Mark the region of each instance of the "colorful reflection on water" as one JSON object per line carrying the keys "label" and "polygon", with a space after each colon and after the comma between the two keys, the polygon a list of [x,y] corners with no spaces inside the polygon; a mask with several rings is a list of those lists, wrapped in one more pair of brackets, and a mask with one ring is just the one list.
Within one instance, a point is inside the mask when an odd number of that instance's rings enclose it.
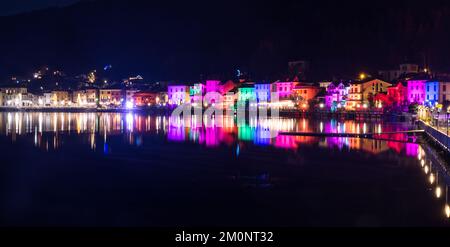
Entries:
{"label": "colorful reflection on water", "polygon": [[[66,145],[65,139],[68,135],[80,141],[90,154],[91,151],[106,155],[111,154],[111,145],[123,145],[138,148],[148,145],[146,137],[155,136],[173,144],[191,144],[204,147],[208,150],[223,147],[231,149],[237,158],[247,153],[247,146],[254,146],[260,148],[272,148],[278,151],[276,155],[287,155],[292,154],[306,146],[326,150],[348,150],[348,156],[357,151],[368,155],[367,160],[380,155],[384,158],[393,156],[397,159],[404,159],[410,162],[417,163],[417,169],[422,169],[428,187],[424,188],[430,192],[442,210],[442,217],[450,218],[450,209],[448,195],[448,185],[450,181],[444,162],[428,147],[410,141],[410,137],[402,133],[385,135],[381,133],[411,130],[411,126],[407,124],[395,123],[367,122],[359,122],[351,120],[325,120],[278,118],[262,120],[250,119],[244,122],[237,122],[235,118],[225,117],[220,117],[212,119],[198,119],[194,117],[189,119],[129,113],[35,113],[13,112],[9,113],[0,113],[0,137],[16,142],[20,140],[30,140],[35,147],[47,151],[57,151]],[[270,139],[272,134],[280,132],[348,133],[378,133],[381,140],[357,138],[276,135]],[[269,174],[261,173],[255,178],[264,182],[261,186],[272,186],[273,181],[268,182]],[[234,179],[249,180],[247,176],[235,175]],[[265,149],[254,151],[258,155],[264,154]],[[115,137],[115,143],[110,142]],[[364,158],[357,161],[364,162]],[[118,144],[117,139],[122,141]]]}
{"label": "colorful reflection on water", "polygon": [[[318,143],[321,147],[330,148],[348,148],[354,150],[360,150],[375,154],[387,151],[391,149],[398,153],[405,153],[410,156],[417,156],[418,145],[414,143],[408,143],[405,133],[380,137],[388,138],[395,141],[387,141],[355,138],[299,136],[278,135],[278,132],[305,132],[328,133],[379,133],[401,131],[411,129],[407,124],[391,124],[375,122],[358,122],[351,120],[340,121],[334,120],[322,120],[278,118],[261,120],[253,119],[238,123],[234,117],[223,117],[211,119],[198,119],[194,117],[188,119],[146,115],[130,113],[34,113],[14,112],[14,113],[0,113],[0,132],[14,140],[19,136],[33,134],[35,145],[39,147],[49,147],[58,148],[61,144],[58,137],[59,134],[87,134],[88,142],[92,148],[96,148],[97,139],[102,138],[106,143],[108,136],[119,135],[126,135],[129,145],[140,145],[141,135],[150,134],[158,134],[166,136],[168,141],[177,142],[190,142],[212,147],[223,145],[234,145],[238,142],[251,142],[257,145],[269,145],[278,148],[295,150],[303,144],[311,144]],[[43,135],[53,133],[53,140],[44,140]],[[270,139],[271,135],[276,137]]]}

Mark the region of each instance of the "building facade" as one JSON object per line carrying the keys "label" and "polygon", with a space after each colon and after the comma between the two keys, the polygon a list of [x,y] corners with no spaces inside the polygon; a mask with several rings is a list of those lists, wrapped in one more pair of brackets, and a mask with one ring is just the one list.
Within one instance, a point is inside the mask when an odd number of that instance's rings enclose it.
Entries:
{"label": "building facade", "polygon": [[405,86],[402,82],[398,82],[397,85],[389,87],[388,90],[387,95],[390,101],[392,102],[393,106],[403,106],[407,104],[408,96],[408,91],[407,86]]}
{"label": "building facade", "polygon": [[289,99],[292,95],[292,91],[296,83],[294,82],[275,82],[273,83],[272,84],[272,92],[277,94],[279,100],[284,100]]}
{"label": "building facade", "polygon": [[256,99],[258,103],[263,102],[270,102],[271,98],[271,84],[265,83],[257,83],[259,84],[255,84],[255,91]]}
{"label": "building facade", "polygon": [[426,83],[426,96],[425,103],[430,106],[434,106],[439,100],[439,82],[437,81],[429,81],[427,82]]}
{"label": "building facade", "polygon": [[122,90],[120,89],[111,88],[108,88],[104,89],[100,89],[99,92],[99,101],[101,105],[110,106],[118,106],[122,105],[123,101]]}
{"label": "building facade", "polygon": [[297,103],[305,104],[312,100],[317,96],[320,91],[320,88],[312,85],[296,85],[293,90],[293,94],[296,99]]}

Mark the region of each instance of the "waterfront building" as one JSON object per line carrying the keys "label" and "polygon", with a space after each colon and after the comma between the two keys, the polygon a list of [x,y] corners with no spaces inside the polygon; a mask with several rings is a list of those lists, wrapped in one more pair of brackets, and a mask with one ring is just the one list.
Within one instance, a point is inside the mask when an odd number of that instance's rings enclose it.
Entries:
{"label": "waterfront building", "polygon": [[53,96],[51,92],[45,92],[43,95],[44,101],[43,103],[45,104],[43,105],[49,107],[53,105]]}
{"label": "waterfront building", "polygon": [[156,92],[140,91],[142,92],[138,92],[133,95],[133,101],[135,104],[135,105],[139,107],[150,106],[156,105],[161,103],[160,94]]}
{"label": "waterfront building", "polygon": [[69,92],[64,90],[53,90],[51,93],[52,96],[51,103],[52,106],[68,106],[72,104],[71,98]]}
{"label": "waterfront building", "polygon": [[238,103],[244,103],[247,101],[256,101],[255,86],[255,84],[253,83],[245,83],[238,88]]}
{"label": "waterfront building", "polygon": [[408,94],[407,86],[402,82],[398,82],[397,85],[388,87],[387,91],[387,95],[390,101],[392,102],[393,106],[403,106],[407,104]]}
{"label": "waterfront building", "polygon": [[426,82],[426,97],[425,101],[427,105],[431,106],[435,106],[436,102],[437,104],[439,100],[439,82],[437,81],[430,81]]}
{"label": "waterfront building", "polygon": [[272,83],[272,92],[277,94],[279,100],[284,100],[289,99],[292,95],[292,90],[296,84],[295,82],[281,82],[277,81],[277,82]]}
{"label": "waterfront building", "polygon": [[234,81],[230,80],[229,80],[226,82],[220,87],[221,93],[223,95],[228,94],[226,93],[230,92],[235,89],[237,85],[236,84]]}
{"label": "waterfront building", "polygon": [[123,101],[124,101],[122,93],[122,89],[113,87],[109,88],[104,88],[99,90],[99,102],[101,105],[108,106],[118,106],[122,105]]}
{"label": "waterfront building", "polygon": [[216,80],[207,80],[206,83],[206,93],[215,92],[220,92],[220,81]]}
{"label": "waterfront building", "polygon": [[309,102],[313,100],[317,96],[320,91],[320,88],[316,86],[303,84],[304,85],[299,85],[295,86],[293,90],[293,94],[296,100],[296,103],[303,106],[307,106]]}
{"label": "waterfront building", "polygon": [[409,80],[408,82],[407,80],[408,92],[408,102],[411,103],[416,103],[424,105],[423,104],[425,103],[426,91],[426,81],[428,80]]}
{"label": "waterfront building", "polygon": [[348,101],[345,109],[350,109],[352,110],[363,107],[363,108],[367,108],[372,105],[378,105],[375,101],[375,96],[381,93],[386,94],[388,90],[388,86],[389,87],[393,85],[389,83],[378,79],[367,79],[369,80],[351,83],[349,92],[348,97]]}
{"label": "waterfront building", "polygon": [[136,89],[126,89],[125,92],[125,100],[126,104],[130,104],[134,103],[134,94],[135,94],[140,91]]}
{"label": "waterfront building", "polygon": [[169,85],[168,88],[168,103],[171,105],[179,105],[190,102],[189,89],[189,87],[185,85]]}
{"label": "waterfront building", "polygon": [[258,103],[263,102],[270,102],[271,98],[271,84],[267,83],[259,83],[255,84],[255,92],[256,98]]}
{"label": "waterfront building", "polygon": [[220,81],[216,80],[207,80],[206,83],[206,94],[209,94],[207,98],[204,99],[204,105],[206,106],[209,104],[214,104],[222,101],[221,98],[222,91],[221,88]]}
{"label": "waterfront building", "polygon": [[448,105],[448,103],[450,100],[450,82],[445,82],[443,81],[439,83],[439,103],[446,105]]}
{"label": "waterfront building", "polygon": [[28,91],[26,87],[18,86],[7,86],[9,87],[4,87],[0,89],[1,95],[1,106],[22,107],[30,106],[33,104],[32,100],[32,96]]}
{"label": "waterfront building", "polygon": [[97,97],[97,89],[93,88],[83,88],[73,92],[73,99],[72,99],[74,103],[75,104],[79,106],[96,106],[98,98]]}
{"label": "waterfront building", "polygon": [[234,89],[229,91],[225,94],[223,96],[223,108],[226,109],[230,109],[234,108],[235,104],[235,103],[238,99],[239,90],[236,88]]}
{"label": "waterfront building", "polygon": [[201,104],[202,100],[203,100],[203,96],[205,93],[205,85],[201,83],[195,83],[195,84],[189,87],[189,92],[190,100],[191,104]]}

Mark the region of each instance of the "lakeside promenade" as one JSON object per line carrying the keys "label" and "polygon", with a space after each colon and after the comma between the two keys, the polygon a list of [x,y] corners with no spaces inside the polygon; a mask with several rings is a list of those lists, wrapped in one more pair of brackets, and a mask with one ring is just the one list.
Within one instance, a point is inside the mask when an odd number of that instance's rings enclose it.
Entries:
{"label": "lakeside promenade", "polygon": [[436,126],[422,120],[419,120],[418,124],[420,128],[424,130],[427,135],[433,140],[442,148],[447,152],[450,152],[450,145],[449,126]]}

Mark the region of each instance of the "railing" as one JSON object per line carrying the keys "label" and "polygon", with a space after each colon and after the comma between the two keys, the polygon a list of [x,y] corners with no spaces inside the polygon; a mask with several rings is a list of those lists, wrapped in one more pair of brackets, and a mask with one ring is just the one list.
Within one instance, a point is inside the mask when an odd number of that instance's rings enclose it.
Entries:
{"label": "railing", "polygon": [[450,137],[445,133],[426,123],[420,120],[419,123],[419,125],[428,135],[430,137],[435,141],[443,148],[448,152],[450,151],[449,147],[450,141]]}

